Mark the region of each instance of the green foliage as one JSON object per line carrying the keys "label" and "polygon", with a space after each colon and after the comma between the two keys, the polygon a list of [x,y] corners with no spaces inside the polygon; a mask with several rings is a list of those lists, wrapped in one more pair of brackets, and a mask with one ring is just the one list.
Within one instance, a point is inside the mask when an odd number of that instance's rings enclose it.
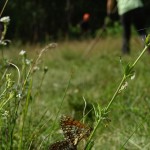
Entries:
{"label": "green foliage", "polygon": [[[78,42],[76,41],[62,43],[53,51],[48,51],[48,49],[56,46],[56,44],[51,44],[42,49],[37,56],[34,51],[29,51],[27,52],[23,50],[20,53],[20,57],[18,59],[17,49],[22,49],[17,47],[16,46],[14,51],[11,46],[8,50],[4,49],[4,57],[1,64],[1,70],[0,109],[1,113],[0,122],[0,132],[1,136],[0,143],[1,149],[48,149],[48,146],[55,141],[63,139],[59,131],[59,121],[58,117],[62,114],[73,114],[75,118],[80,119],[85,115],[84,121],[90,124],[94,128],[93,132],[87,141],[88,141],[87,149],[95,148],[96,149],[110,149],[110,147],[114,149],[126,148],[133,149],[138,147],[147,148],[149,141],[149,109],[149,98],[150,96],[148,91],[149,87],[149,69],[144,65],[149,63],[149,56],[145,54],[143,60],[140,58],[136,59],[137,53],[131,54],[132,56],[123,57],[124,64],[130,64],[120,70],[119,66],[118,49],[109,43],[119,42],[120,39],[115,38],[110,41],[110,39],[103,41],[103,44],[99,43],[97,50],[92,53],[89,58],[83,58],[83,50],[87,45],[87,41]],[[134,74],[133,69],[136,70],[136,79],[129,82],[130,86],[123,88],[125,80],[123,80],[118,89],[116,97],[111,98],[120,80],[120,76],[125,75],[125,79],[129,79]],[[135,46],[134,52],[139,48]],[[83,148],[84,142],[79,147]],[[10,55],[11,61],[7,59]],[[33,60],[29,57],[35,57]],[[136,60],[136,63],[130,63]],[[121,70],[125,71],[122,73],[119,71]],[[41,56],[45,56],[43,60]]]}
{"label": "green foliage", "polygon": [[[0,142],[0,149],[37,149],[42,141],[39,137],[39,133],[44,132],[43,130],[45,126],[44,122],[40,123],[45,116],[45,114],[36,121],[34,123],[34,115],[35,115],[32,111],[34,107],[33,102],[35,105],[35,100],[38,96],[40,91],[40,88],[37,89],[36,93],[33,92],[33,74],[34,74],[36,70],[36,66],[40,62],[38,62],[43,53],[48,50],[47,49],[55,47],[53,46],[55,45],[51,44],[42,49],[41,51],[37,58],[34,62],[28,59],[26,52],[26,51],[22,50],[20,53],[21,58],[20,59],[20,67],[12,63],[8,60],[3,63],[1,67],[2,68],[1,73],[1,80],[0,85],[1,83],[0,94],[0,114],[1,112],[0,121],[0,135],[1,133]],[[45,66],[43,70],[43,75],[41,80],[39,83],[39,87],[42,86],[42,83],[48,70]],[[15,70],[10,70],[10,68],[14,69]]]}

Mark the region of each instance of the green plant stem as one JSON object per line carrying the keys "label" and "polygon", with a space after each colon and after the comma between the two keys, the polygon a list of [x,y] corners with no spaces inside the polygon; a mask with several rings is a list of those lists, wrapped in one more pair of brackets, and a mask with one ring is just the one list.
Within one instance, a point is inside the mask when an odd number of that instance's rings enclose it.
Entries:
{"label": "green plant stem", "polygon": [[[111,105],[118,94],[121,87],[124,83],[126,81],[127,77],[124,75],[119,85],[112,98],[106,108],[106,113],[108,111]],[[147,50],[148,46],[145,46],[143,50],[137,58],[133,63],[131,66],[131,69],[135,68],[134,67],[140,59],[145,52]]]}
{"label": "green plant stem", "polygon": [[100,118],[97,123],[95,127],[94,128],[93,132],[91,133],[87,143],[85,147],[85,150],[89,150],[88,147],[91,142],[91,140],[93,137],[100,123],[101,123],[102,119]]}
{"label": "green plant stem", "polygon": [[112,104],[117,95],[118,95],[119,91],[126,79],[126,76],[124,75],[118,87],[110,101],[105,110],[107,112]]}
{"label": "green plant stem", "polygon": [[132,65],[133,68],[139,60],[148,48],[150,46],[148,45],[146,46],[145,46],[143,50],[137,58]]}
{"label": "green plant stem", "polygon": [[8,88],[5,88],[3,92],[1,93],[0,98],[1,100],[3,96],[5,93],[6,93]]}
{"label": "green plant stem", "polygon": [[13,137],[14,131],[16,124],[18,111],[19,106],[19,102],[17,101],[16,107],[14,113],[15,114],[13,120],[12,129],[10,135],[10,149],[12,149],[13,145],[13,141],[14,141]]}
{"label": "green plant stem", "polygon": [[29,107],[29,102],[31,94],[32,85],[32,81],[31,79],[30,83],[27,95],[25,103],[23,110],[23,117],[21,129],[20,134],[20,138],[19,145],[18,149],[21,150],[22,150],[24,142],[23,144],[23,140],[24,128],[25,124],[27,115]]}
{"label": "green plant stem", "polygon": [[[26,77],[24,81],[22,90],[22,92],[27,82],[30,75],[31,74],[33,73],[34,67],[38,65],[39,60],[42,56],[42,54],[50,48],[54,48],[49,44],[44,48],[43,48],[38,56],[33,64],[29,69],[28,74],[27,72]],[[25,58],[24,59],[25,61]],[[25,63],[25,62],[24,61],[24,63]]]}
{"label": "green plant stem", "polygon": [[[126,76],[124,75],[118,87],[110,101],[105,110],[107,112],[114,100],[118,94],[119,91],[121,87],[125,81],[126,80]],[[97,123],[93,131],[90,136],[86,145],[85,149],[87,150],[89,149],[87,149],[90,143],[90,142],[92,139],[99,125],[102,120],[101,117],[100,118]]]}
{"label": "green plant stem", "polygon": [[[111,99],[107,106],[106,105],[105,112],[109,112],[107,111],[109,110],[111,106],[118,94],[125,81],[126,81],[128,77],[124,74],[120,83],[117,88],[117,89]],[[86,145],[85,150],[89,150],[87,149],[96,131],[102,119],[101,116],[97,123],[93,131],[90,136]],[[131,66],[131,69],[135,68],[134,67],[143,55],[150,45],[146,45],[140,54],[137,58],[133,63]]]}
{"label": "green plant stem", "polygon": [[0,112],[4,106],[8,103],[8,100],[9,102],[11,98],[12,100],[12,96],[8,96],[10,97],[8,99],[1,102],[0,105]]}

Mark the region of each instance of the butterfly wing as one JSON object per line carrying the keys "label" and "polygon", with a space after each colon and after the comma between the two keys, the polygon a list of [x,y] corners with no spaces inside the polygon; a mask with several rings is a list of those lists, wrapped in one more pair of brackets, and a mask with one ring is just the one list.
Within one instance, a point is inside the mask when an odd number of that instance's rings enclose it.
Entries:
{"label": "butterfly wing", "polygon": [[80,140],[84,138],[89,136],[91,132],[91,128],[90,128],[86,126],[80,122],[71,118],[67,116],[62,116],[61,119],[61,127],[63,131],[65,139],[74,145],[77,145]]}
{"label": "butterfly wing", "polygon": [[50,144],[49,150],[77,150],[77,147],[70,144],[68,141],[64,140],[65,141],[59,141],[51,145]]}

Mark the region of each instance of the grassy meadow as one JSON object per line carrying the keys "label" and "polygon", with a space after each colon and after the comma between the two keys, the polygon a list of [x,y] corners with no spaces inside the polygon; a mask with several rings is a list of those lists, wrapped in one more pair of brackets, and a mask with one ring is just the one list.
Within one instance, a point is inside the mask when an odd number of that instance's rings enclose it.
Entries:
{"label": "grassy meadow", "polygon": [[[132,37],[131,44],[131,55],[122,55],[121,50],[121,36],[112,36],[114,37],[102,38],[95,44],[92,50],[88,51],[88,49],[92,42],[92,40],[66,41],[58,41],[56,47],[48,49],[41,53],[41,50],[48,44],[37,44],[33,45],[27,44],[26,45],[13,43],[1,49],[0,68],[1,66],[0,73],[1,78],[0,85],[1,98],[5,103],[0,105],[1,120],[0,121],[0,149],[47,149],[50,144],[63,139],[59,124],[60,116],[64,114],[80,121],[83,117],[84,113],[87,114],[85,118],[85,124],[94,127],[96,121],[93,106],[99,105],[101,109],[107,106],[122,78],[125,66],[130,63],[133,63],[143,49],[142,45],[136,36]],[[128,86],[122,91],[121,91],[112,104],[108,113],[108,118],[100,123],[93,137],[94,145],[92,150],[117,150],[121,149],[126,150],[150,150],[150,62],[150,55],[147,51],[139,61],[134,68],[135,74],[134,80],[128,80]],[[25,55],[18,55],[22,49],[26,51]],[[83,139],[78,148],[82,150],[82,146],[85,142]],[[37,62],[36,61],[40,54],[43,54],[39,58]],[[8,74],[10,75],[6,78],[4,77]],[[86,103],[86,110],[85,107],[85,101]]]}

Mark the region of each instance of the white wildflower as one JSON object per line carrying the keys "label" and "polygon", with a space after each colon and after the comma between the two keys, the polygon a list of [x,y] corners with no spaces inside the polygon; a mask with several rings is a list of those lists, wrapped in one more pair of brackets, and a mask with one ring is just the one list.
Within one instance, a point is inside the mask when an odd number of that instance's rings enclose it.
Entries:
{"label": "white wildflower", "polygon": [[1,22],[5,23],[9,23],[10,21],[10,17],[8,16],[4,16],[6,17],[2,17],[0,20]]}
{"label": "white wildflower", "polygon": [[17,98],[21,98],[21,93],[20,93],[16,95]]}
{"label": "white wildflower", "polygon": [[135,75],[134,73],[131,77],[131,80],[134,80],[135,76]]}
{"label": "white wildflower", "polygon": [[29,59],[26,59],[26,63],[28,66],[31,62]]}
{"label": "white wildflower", "polygon": [[7,44],[4,40],[0,40],[0,45],[4,45],[3,46],[7,45]]}
{"label": "white wildflower", "polygon": [[37,66],[33,67],[33,72],[40,70],[41,69]]}
{"label": "white wildflower", "polygon": [[25,50],[21,50],[19,54],[19,55],[23,55],[22,56],[26,54],[26,51]]}

